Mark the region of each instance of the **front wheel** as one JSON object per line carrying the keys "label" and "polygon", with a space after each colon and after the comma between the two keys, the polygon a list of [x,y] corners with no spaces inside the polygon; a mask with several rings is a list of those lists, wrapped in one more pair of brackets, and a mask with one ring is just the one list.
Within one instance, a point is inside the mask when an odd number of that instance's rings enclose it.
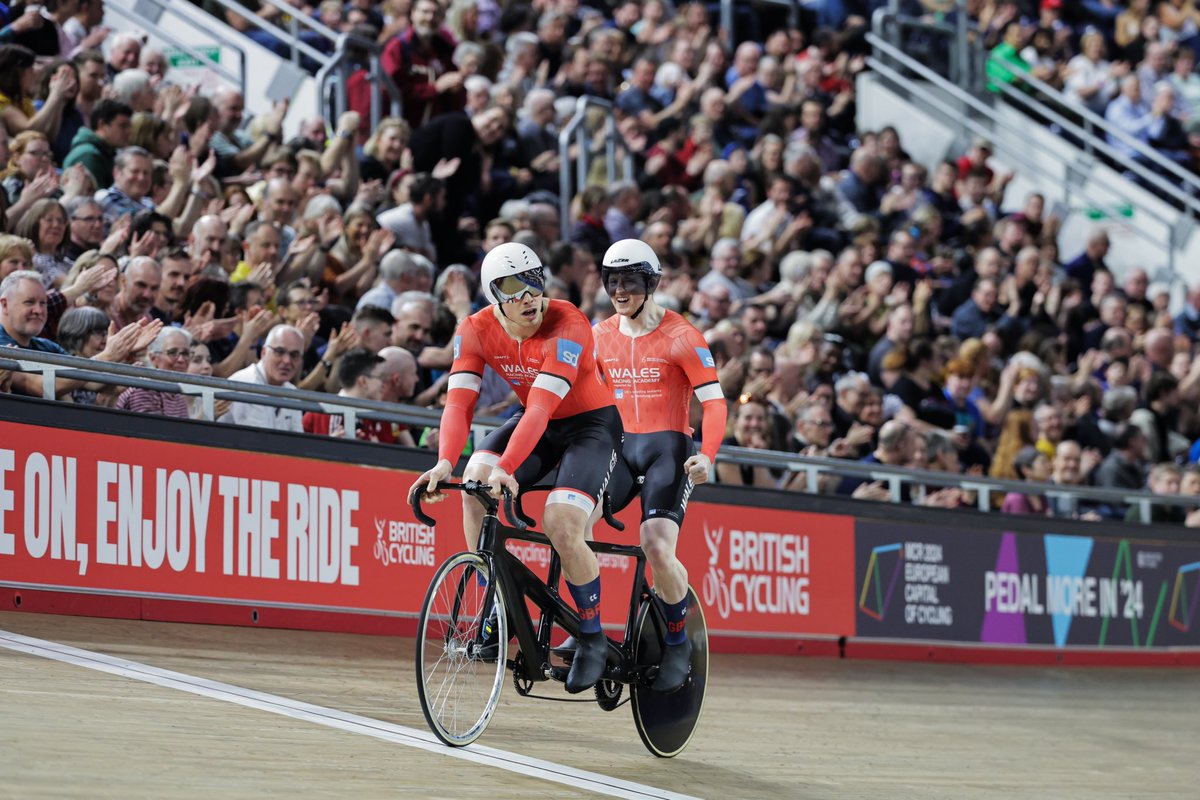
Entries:
{"label": "front wheel", "polygon": [[[689,587],[687,616],[685,630],[692,645],[691,671],[683,687],[669,694],[657,693],[644,681],[634,681],[630,687],[631,703],[635,725],[644,744],[654,755],[664,758],[674,757],[686,748],[698,724],[706,691],[709,656],[707,627],[702,607],[694,590]],[[659,664],[662,648],[661,618],[652,607],[655,600],[649,599],[641,605],[636,625],[635,663],[640,667]]]}
{"label": "front wheel", "polygon": [[431,582],[420,613],[416,664],[418,693],[423,713],[432,731],[444,743],[451,746],[464,746],[476,740],[484,731],[498,703],[504,680],[508,639],[506,606],[499,586],[489,587],[490,565],[476,553],[463,553],[452,557],[441,566]]}

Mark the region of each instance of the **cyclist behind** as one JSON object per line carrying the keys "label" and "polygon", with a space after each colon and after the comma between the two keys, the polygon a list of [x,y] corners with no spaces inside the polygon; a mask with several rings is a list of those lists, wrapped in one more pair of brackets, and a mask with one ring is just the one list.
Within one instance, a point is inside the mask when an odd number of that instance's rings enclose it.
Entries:
{"label": "cyclist behind", "polygon": [[[668,692],[680,688],[687,677],[692,647],[683,630],[687,608],[687,571],[676,555],[676,545],[687,502],[694,485],[707,481],[726,426],[727,408],[712,356],[701,333],[679,314],[660,307],[652,297],[663,272],[658,257],[649,245],[633,238],[614,242],[603,258],[600,274],[617,313],[594,328],[599,363],[611,386],[626,433],[621,452],[628,471],[618,466],[609,490],[616,510],[629,504],[640,489],[642,505],[641,544],[653,572],[655,589],[663,603],[668,625],[664,655],[653,689]],[[689,417],[689,405],[693,391],[702,404],[702,449],[695,455]]]}
{"label": "cyclist behind", "polygon": [[[438,462],[409,488],[410,499],[418,489],[432,502],[445,497],[436,487],[448,478],[467,438],[485,363],[511,383],[524,409],[484,439],[467,463],[463,479],[486,482],[498,496],[503,486],[516,495],[520,485],[535,483],[558,465],[556,488],[547,495],[543,528],[561,559],[563,573],[581,618],[579,647],[566,679],[566,689],[574,694],[592,687],[604,673],[608,645],[599,620],[600,582],[598,561],[584,539],[587,522],[605,489],[617,458],[623,431],[610,391],[596,365],[592,332],[588,319],[571,303],[544,297],[546,278],[542,264],[530,247],[508,242],[489,251],[481,267],[481,286],[491,305],[463,320],[455,334],[449,389],[441,421]],[[467,547],[475,550],[483,516],[483,505],[464,493],[463,518]]]}

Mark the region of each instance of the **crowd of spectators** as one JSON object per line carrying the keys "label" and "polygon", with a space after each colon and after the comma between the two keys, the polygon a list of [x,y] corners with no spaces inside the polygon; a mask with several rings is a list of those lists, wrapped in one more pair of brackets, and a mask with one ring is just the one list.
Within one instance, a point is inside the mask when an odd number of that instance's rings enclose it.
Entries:
{"label": "crowd of spectators", "polygon": [[[1109,125],[1184,168],[1200,174],[1200,77],[1195,70],[1200,47],[1200,11],[1193,0],[1111,0],[999,2],[989,0],[979,4],[976,19],[984,44],[990,51],[987,66],[988,88],[997,92],[1002,82],[1020,86],[1028,74],[1062,92],[1068,103],[1064,111],[1089,111],[1105,119]],[[1110,133],[1107,142],[1121,155],[1156,169],[1149,159],[1123,139]]]}
{"label": "crowd of spectators", "polygon": [[[657,300],[685,315],[705,334],[731,409],[727,444],[899,466],[1045,482],[1200,494],[1200,402],[1200,286],[1172,318],[1167,289],[1148,280],[1153,264],[1108,263],[1108,232],[1097,227],[1082,252],[1058,254],[1058,221],[1038,194],[1015,198],[982,138],[939,164],[914,163],[895,129],[861,130],[856,126],[855,77],[865,66],[858,44],[864,19],[847,2],[833,28],[806,23],[724,49],[707,5],[628,0],[603,11],[568,0],[499,7],[488,0],[323,3],[310,11],[384,43],[383,60],[403,93],[403,115],[370,128],[356,110],[336,120],[289,119],[286,102],[246,115],[245,98],[227,87],[208,96],[176,82],[164,58],[135,35],[109,33],[86,3],[64,0],[41,11],[12,12],[0,44],[0,220],[0,344],[432,408],[444,400],[454,326],[482,305],[477,272],[484,253],[506,241],[527,243],[550,268],[550,296],[572,301],[597,322],[612,313],[595,265],[612,240],[640,236],[664,265]],[[573,190],[565,226],[559,212],[557,130],[582,93],[613,100],[621,148],[637,167],[611,184],[598,173]],[[179,417],[199,417],[197,403],[168,393],[59,380],[59,400]],[[217,405],[222,422],[341,436],[341,418],[241,403]],[[1116,506],[1068,506],[1036,489],[1003,499],[1007,512],[1113,518],[1138,514]],[[726,483],[811,491],[807,476],[721,462],[716,477]],[[437,431],[361,420],[356,435],[373,441],[437,448]],[[504,416],[516,408],[511,387],[491,372],[483,381],[479,413]],[[932,487],[905,491],[905,500],[939,508],[975,505],[969,491]],[[880,483],[827,479],[818,490],[885,500]],[[41,395],[40,376],[0,371],[0,390]],[[1154,519],[1200,525],[1200,515],[1155,506]]]}

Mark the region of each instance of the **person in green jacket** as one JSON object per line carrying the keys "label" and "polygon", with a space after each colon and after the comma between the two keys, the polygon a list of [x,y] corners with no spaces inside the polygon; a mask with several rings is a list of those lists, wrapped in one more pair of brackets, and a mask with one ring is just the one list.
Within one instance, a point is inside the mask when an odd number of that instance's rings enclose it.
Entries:
{"label": "person in green jacket", "polygon": [[990,51],[986,64],[987,90],[996,93],[1000,92],[999,83],[1014,84],[1024,74],[1030,72],[1031,66],[1020,56],[1020,51],[1024,44],[1024,35],[1020,22],[1014,21],[1004,27],[1003,41]]}
{"label": "person in green jacket", "polygon": [[103,99],[96,104],[92,112],[92,128],[83,127],[79,129],[72,141],[71,148],[63,163],[64,169],[79,162],[89,171],[95,180],[98,189],[107,189],[112,185],[114,162],[117,150],[128,145],[132,129],[132,110],[128,105],[113,100]]}

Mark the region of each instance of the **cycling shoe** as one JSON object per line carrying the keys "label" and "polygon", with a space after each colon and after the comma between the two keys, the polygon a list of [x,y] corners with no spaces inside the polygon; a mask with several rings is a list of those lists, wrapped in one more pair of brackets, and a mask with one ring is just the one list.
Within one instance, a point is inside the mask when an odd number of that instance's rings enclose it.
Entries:
{"label": "cycling shoe", "polygon": [[652,690],[664,693],[674,692],[683,686],[690,672],[690,661],[692,653],[692,646],[689,640],[685,639],[681,644],[663,646],[663,653],[657,676],[651,686]]}
{"label": "cycling shoe", "polygon": [[579,693],[593,687],[603,675],[607,661],[608,641],[603,631],[592,634],[582,634],[578,637],[575,655],[565,682],[566,690],[570,693]]}

